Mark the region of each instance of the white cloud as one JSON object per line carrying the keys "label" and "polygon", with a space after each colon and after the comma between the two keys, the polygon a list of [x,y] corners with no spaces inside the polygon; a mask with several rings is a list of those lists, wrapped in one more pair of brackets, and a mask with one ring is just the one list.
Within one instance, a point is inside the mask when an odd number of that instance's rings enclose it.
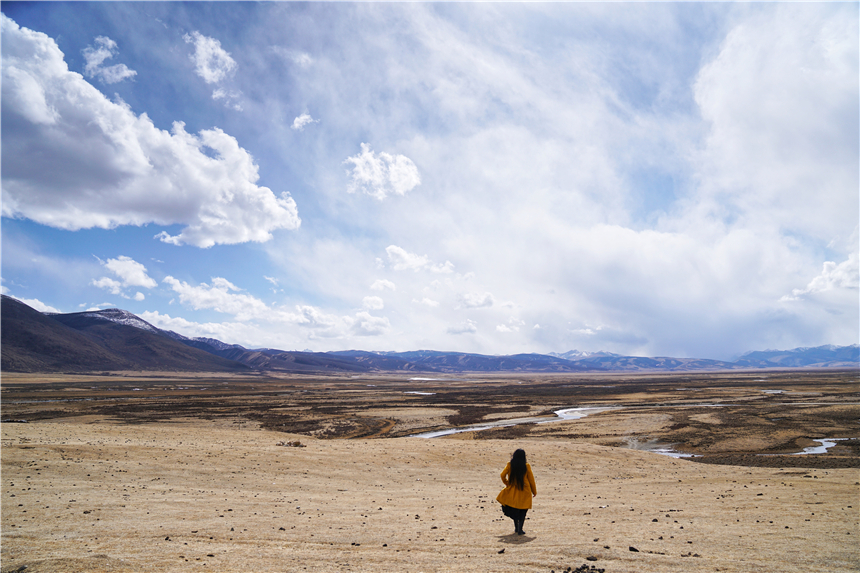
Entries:
{"label": "white cloud", "polygon": [[[298,322],[309,327],[319,329],[327,329],[332,330],[337,326],[340,321],[339,317],[332,314],[328,314],[317,308],[309,305],[299,305],[296,307],[299,314]],[[337,334],[332,333],[332,337]]]}
{"label": "white cloud", "polygon": [[[249,136],[238,140],[257,157],[267,186],[278,173],[303,183],[295,191],[315,194],[315,225],[301,233],[281,233],[264,248],[278,268],[257,271],[285,279],[287,305],[268,304],[234,328],[245,337],[273,347],[280,340],[321,350],[374,345],[378,350],[450,347],[476,352],[599,350],[724,358],[749,349],[854,342],[857,338],[857,296],[846,262],[858,243],[847,239],[857,222],[857,6],[849,4],[763,4],[751,9],[719,4],[706,9],[709,27],[690,26],[690,4],[640,4],[628,12],[581,4],[500,4],[490,11],[443,13],[419,4],[385,10],[330,10],[324,26],[302,29],[270,11],[271,21],[293,45],[314,49],[312,73],[301,67],[312,59],[294,50],[267,51],[271,36],[264,27],[252,30],[271,58],[254,58],[261,45],[251,41],[246,50],[259,83],[240,86],[255,93],[248,111]],[[4,205],[8,175],[27,162],[9,143],[9,133],[25,121],[36,127],[70,122],[69,115],[37,73],[3,64]],[[70,161],[37,163],[34,170],[42,178],[57,164],[56,186],[69,186],[68,177],[88,178],[88,187],[100,189],[104,181],[126,181],[128,171],[103,167],[135,165],[129,152],[93,153],[98,170],[77,168],[91,138],[83,127],[67,139],[83,142]],[[311,130],[321,139],[309,147],[282,132],[310,102],[329,127]],[[384,330],[357,316],[364,294],[378,294],[394,327],[369,342],[358,333]],[[409,158],[420,183],[398,200],[389,175],[397,152]],[[139,186],[143,204],[162,187],[149,180]],[[176,196],[199,198],[196,184],[190,193],[165,194],[158,202],[176,205]],[[99,212],[123,193],[102,194],[93,209]],[[226,290],[226,295],[269,295],[255,280],[258,291]],[[103,140],[126,142],[135,125]],[[312,306],[294,306],[296,297],[312,291]],[[353,192],[389,199],[381,202],[344,194],[347,184]],[[209,88],[232,92],[229,75]],[[46,206],[74,193],[57,193],[39,201]],[[198,165],[175,153],[180,171]],[[404,35],[388,35],[393,13]],[[508,322],[513,311],[534,328]],[[5,46],[12,35],[4,33],[4,58],[19,57]],[[240,276],[227,269],[200,276]],[[287,161],[279,172],[262,167]],[[167,160],[152,164],[155,171],[166,170]],[[278,122],[279,136],[265,124]]]}
{"label": "white cloud", "polygon": [[403,195],[421,183],[419,172],[413,161],[402,155],[393,156],[384,152],[377,154],[373,153],[367,143],[361,143],[361,153],[348,158],[344,161],[353,165],[351,175],[351,182],[348,187],[347,191],[353,193],[359,190],[382,201],[389,194]]}
{"label": "white cloud", "polygon": [[272,340],[261,340],[260,331],[257,325],[239,322],[203,323],[193,322],[181,317],[173,317],[168,314],[163,314],[157,311],[146,311],[139,314],[140,318],[161,329],[173,331],[190,338],[199,337],[215,338],[229,344],[241,344],[252,348],[260,345],[271,344]]}
{"label": "white cloud", "polygon": [[[309,339],[326,339],[343,338],[350,333],[361,336],[376,336],[388,332],[390,325],[387,318],[375,317],[364,311],[359,311],[353,316],[341,316],[326,312],[317,307],[309,305],[295,305],[295,312],[281,307],[268,305],[257,297],[245,293],[238,287],[226,279],[218,277],[213,278],[210,284],[202,283],[195,286],[168,276],[164,280],[179,296],[180,302],[196,310],[209,309],[232,315],[239,322],[251,324],[257,321],[279,327],[289,326],[307,329]],[[382,305],[382,299],[377,297],[368,297],[369,307],[375,309],[377,304]]]}
{"label": "white cloud", "polygon": [[496,326],[496,331],[504,333],[518,332],[521,326],[524,326],[525,322],[521,320],[511,317],[509,319],[507,324],[500,324]]}
{"label": "white cloud", "polygon": [[453,273],[454,269],[454,265],[449,261],[447,261],[443,264],[435,264],[430,266],[430,271],[434,273],[447,274]]}
{"label": "white cloud", "polygon": [[313,64],[313,58],[309,54],[302,52],[292,52],[289,57],[296,64],[302,67],[308,67]]}
{"label": "white cloud", "polygon": [[[157,286],[157,282],[148,276],[146,267],[127,256],[121,256],[117,258],[99,262],[120,279],[116,280],[107,277],[91,280],[91,285],[108,290],[112,294],[128,298],[124,291],[126,287],[135,287],[153,288]],[[140,301],[144,299],[144,295],[138,292],[133,299]]]}
{"label": "white cloud", "polygon": [[472,320],[468,319],[459,325],[450,327],[445,331],[449,334],[472,334],[477,332],[477,323]]}
{"label": "white cloud", "polygon": [[197,136],[187,133],[182,122],[175,122],[171,133],[156,128],[145,114],[137,116],[122,102],[112,103],[78,74],[70,72],[56,43],[44,34],[23,28],[1,14],[3,42],[2,81],[3,145],[3,216],[24,217],[61,229],[113,228],[120,225],[186,225],[177,236],[162,232],[156,236],[165,242],[208,247],[218,244],[268,241],[276,229],[296,229],[301,224],[294,201],[286,192],[277,197],[269,188],[256,185],[259,175],[254,159],[234,138],[219,129],[201,130]]}
{"label": "white cloud", "polygon": [[301,131],[303,131],[304,127],[312,123],[318,122],[320,120],[314,120],[309,114],[305,113],[294,119],[291,129]]}
{"label": "white cloud", "polygon": [[98,279],[93,279],[91,283],[94,286],[108,290],[111,294],[118,295],[122,295],[122,283],[108,277],[102,277]]}
{"label": "white cloud", "polygon": [[37,299],[26,299],[24,298],[12,297],[40,312],[47,313],[61,313],[61,311],[51,306],[44,303]]}
{"label": "white cloud", "polygon": [[103,303],[97,303],[93,304],[83,303],[78,306],[82,308],[87,307],[84,311],[89,312],[102,310],[104,308],[113,308],[117,306],[111,302],[105,302]]}
{"label": "white cloud", "polygon": [[838,233],[850,232],[857,223],[858,201],[858,140],[857,135],[858,83],[857,79],[858,53],[856,9],[848,14],[842,6],[813,7],[800,5],[776,4],[772,10],[757,12],[737,24],[725,38],[716,57],[701,69],[694,86],[695,99],[710,129],[700,161],[702,185],[696,201],[714,214],[760,228],[772,225],[827,243]]}
{"label": "white cloud", "polygon": [[313,57],[304,52],[288,49],[281,46],[273,46],[269,49],[279,56],[297,65],[302,68],[306,68],[314,63]]}
{"label": "white cloud", "polygon": [[133,297],[135,301],[141,301],[145,300],[145,296],[143,293],[139,292],[137,292]]}
{"label": "white cloud", "polygon": [[417,271],[425,269],[435,273],[452,273],[454,268],[453,264],[449,260],[442,264],[433,264],[426,255],[419,255],[409,252],[402,248],[395,245],[391,245],[385,249],[389,260],[392,263],[394,270],[410,270]]}
{"label": "white cloud", "polygon": [[278,280],[272,277],[264,276],[263,278],[272,284],[271,291],[276,294],[280,292],[284,292],[284,289],[280,288],[280,284]]}
{"label": "white cloud", "polygon": [[229,91],[223,88],[216,88],[212,94],[212,100],[221,101],[227,106],[237,111],[243,111],[243,106],[238,102],[243,94],[239,91]]}
{"label": "white cloud", "polygon": [[220,82],[236,69],[237,65],[229,53],[222,48],[220,42],[216,39],[202,35],[199,31],[195,31],[190,34],[185,34],[183,38],[185,42],[194,45],[194,52],[190,57],[195,64],[196,72],[206,83],[215,84]]}
{"label": "white cloud", "polygon": [[83,50],[83,55],[86,61],[85,70],[85,74],[89,77],[96,77],[105,83],[110,84],[117,83],[125,79],[133,77],[138,73],[128,68],[125,64],[118,64],[107,67],[103,66],[104,61],[111,58],[117,54],[117,43],[105,36],[98,36],[94,40],[98,47],[89,46]]}
{"label": "white cloud", "polygon": [[472,293],[467,293],[460,296],[460,302],[462,307],[467,308],[488,308],[494,305],[495,300],[492,294],[488,292],[480,293],[470,292]]}
{"label": "white cloud", "polygon": [[386,334],[390,329],[390,324],[388,318],[380,317],[375,317],[366,312],[357,312],[353,320],[351,329],[352,333],[361,336],[378,336]]}
{"label": "white cloud", "polygon": [[373,296],[368,296],[363,298],[363,308],[370,310],[380,310],[384,308],[384,302],[381,297]]}
{"label": "white cloud", "polygon": [[242,290],[224,278],[214,277],[211,285],[204,283],[194,286],[170,276],[166,276],[163,281],[171,287],[179,296],[181,303],[188,305],[196,310],[205,309],[212,309],[218,312],[234,315],[238,320],[246,320],[256,318],[268,318],[272,316],[272,310],[261,300],[251,295],[238,292]]}
{"label": "white cloud", "polygon": [[821,273],[810,281],[804,289],[793,289],[792,294],[782,297],[781,301],[796,300],[804,295],[820,293],[838,289],[847,289],[858,290],[860,286],[860,257],[857,252],[850,254],[849,259],[837,265],[835,262],[829,261],[825,262]]}
{"label": "white cloud", "polygon": [[105,267],[121,279],[123,287],[136,286],[147,288],[153,288],[157,286],[157,282],[148,276],[146,267],[142,264],[126,256],[120,256],[115,259],[108,259],[103,263]]}
{"label": "white cloud", "polygon": [[396,285],[392,282],[386,279],[377,279],[371,284],[370,289],[378,291],[386,290],[396,291]]}
{"label": "white cloud", "polygon": [[392,263],[395,270],[410,270],[417,271],[425,268],[430,265],[430,261],[428,257],[411,253],[400,247],[393,245],[386,247],[386,251],[389,261]]}

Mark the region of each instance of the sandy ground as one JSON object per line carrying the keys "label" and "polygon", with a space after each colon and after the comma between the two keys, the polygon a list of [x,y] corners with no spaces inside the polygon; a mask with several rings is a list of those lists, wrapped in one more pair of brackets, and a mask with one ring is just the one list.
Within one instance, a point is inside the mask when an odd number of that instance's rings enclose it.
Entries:
{"label": "sandy ground", "polygon": [[[100,416],[2,424],[2,571],[52,572],[130,571],[522,571],[559,572],[586,564],[611,572],[739,572],[860,571],[860,471],[854,469],[758,468],[701,464],[643,452],[566,440],[490,440],[401,438],[369,440],[324,440],[196,419],[133,425],[114,423]],[[525,524],[526,536],[516,536],[494,499],[502,485],[498,476],[515,446],[526,449],[540,492]],[[306,447],[278,446],[287,440],[300,440]]]}

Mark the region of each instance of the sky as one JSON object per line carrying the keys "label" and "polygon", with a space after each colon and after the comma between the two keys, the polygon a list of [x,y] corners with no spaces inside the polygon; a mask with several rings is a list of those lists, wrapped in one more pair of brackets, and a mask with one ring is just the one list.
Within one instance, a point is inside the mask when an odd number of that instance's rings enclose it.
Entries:
{"label": "sky", "polygon": [[860,97],[858,3],[462,3],[2,2],[2,292],[45,312],[73,312],[118,307],[188,337],[210,337],[251,348],[394,351],[426,349],[494,354],[605,351],[629,355],[734,359],[746,351],[857,343],[860,336],[858,229],[860,218]]}

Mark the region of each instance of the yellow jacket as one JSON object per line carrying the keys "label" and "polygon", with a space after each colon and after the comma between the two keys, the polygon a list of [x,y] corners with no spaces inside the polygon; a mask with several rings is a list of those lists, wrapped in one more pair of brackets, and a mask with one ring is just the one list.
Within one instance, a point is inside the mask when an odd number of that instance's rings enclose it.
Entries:
{"label": "yellow jacket", "polygon": [[500,492],[496,499],[503,505],[519,509],[532,509],[532,497],[537,494],[535,480],[530,465],[526,463],[526,473],[524,483],[524,489],[518,489],[515,484],[509,481],[511,468],[509,462],[500,475],[501,478],[506,487]]}

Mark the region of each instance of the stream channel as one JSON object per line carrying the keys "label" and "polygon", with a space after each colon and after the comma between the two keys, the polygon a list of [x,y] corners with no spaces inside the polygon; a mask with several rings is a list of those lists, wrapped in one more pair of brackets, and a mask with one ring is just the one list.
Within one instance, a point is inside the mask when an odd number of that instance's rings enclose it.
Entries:
{"label": "stream channel", "polygon": [[[419,438],[436,438],[466,432],[472,432],[531,423],[541,424],[580,419],[589,415],[609,410],[624,409],[624,406],[598,406],[596,407],[573,407],[554,411],[556,418],[536,417],[530,417],[499,420],[482,424],[421,433],[409,436]],[[696,455],[679,452],[673,449],[671,444],[665,444],[654,441],[640,441],[632,437],[627,443],[628,448],[679,458],[697,457]],[[845,438],[823,439],[811,439],[820,445],[808,447],[791,455],[808,455],[824,453],[840,440],[849,439]],[[666,406],[667,407],[719,407],[725,404],[689,404]]]}

